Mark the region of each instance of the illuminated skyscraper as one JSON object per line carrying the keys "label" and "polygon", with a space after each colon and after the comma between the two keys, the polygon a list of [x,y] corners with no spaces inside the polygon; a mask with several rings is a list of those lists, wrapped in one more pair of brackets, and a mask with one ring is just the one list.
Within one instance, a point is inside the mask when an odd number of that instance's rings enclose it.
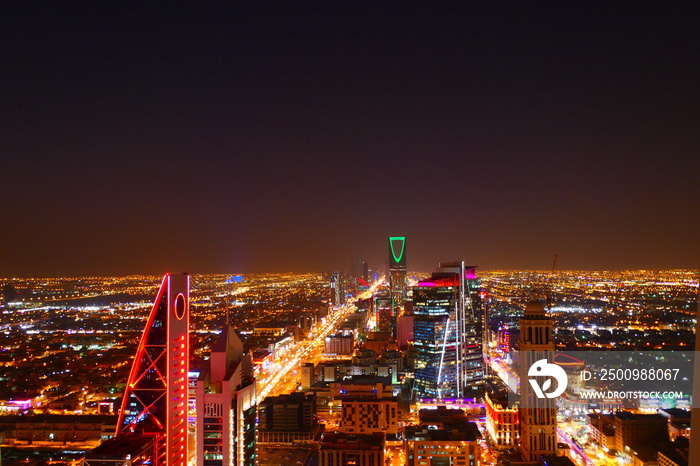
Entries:
{"label": "illuminated skyscraper", "polygon": [[406,248],[406,237],[389,237],[389,288],[391,300],[391,308],[392,332],[395,337],[396,318],[399,312],[403,309],[405,300],[407,295],[407,277]]}
{"label": "illuminated skyscraper", "polygon": [[255,466],[256,406],[256,394],[251,355],[243,352],[243,344],[232,327],[226,326],[211,350],[208,366],[202,373],[197,383],[196,394],[197,416],[196,414],[197,466]]}
{"label": "illuminated skyscraper", "polygon": [[537,398],[529,381],[528,371],[535,362],[546,358],[552,364],[555,346],[553,336],[553,320],[546,315],[544,305],[538,301],[532,301],[526,307],[524,316],[520,321],[520,337],[519,342],[520,388],[521,402],[519,415],[521,430],[520,435],[521,451],[526,461],[536,461],[543,455],[553,455],[557,453],[556,422],[556,398]]}
{"label": "illuminated skyscraper", "polygon": [[441,263],[437,272],[433,273],[430,279],[420,281],[413,289],[413,334],[415,354],[415,387],[420,398],[459,398],[476,396],[483,385],[484,373],[481,346],[481,335],[482,317],[479,293],[479,284],[475,274],[475,266],[466,267],[462,261],[454,263]]}
{"label": "illuminated skyscraper", "polygon": [[115,438],[106,442],[86,456],[86,465],[111,464],[125,464],[118,461],[128,460],[130,464],[148,464],[156,466],[185,466],[188,460],[187,419],[189,348],[188,328],[189,324],[189,276],[185,274],[173,275],[167,273],[162,282],[140,341],[123,397]]}
{"label": "illuminated skyscraper", "polygon": [[340,273],[336,271],[331,274],[330,285],[330,302],[333,307],[337,307],[342,306],[345,302],[345,298],[343,288],[342,279]]}

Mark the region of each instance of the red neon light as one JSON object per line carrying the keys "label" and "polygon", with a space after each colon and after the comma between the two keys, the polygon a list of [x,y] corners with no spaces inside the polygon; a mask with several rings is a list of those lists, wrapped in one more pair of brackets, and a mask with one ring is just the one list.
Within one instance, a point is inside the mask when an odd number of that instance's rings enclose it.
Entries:
{"label": "red neon light", "polygon": [[[165,276],[162,281],[146,325],[142,334],[134,361],[132,366],[127,384],[127,389],[124,394],[117,424],[116,435],[123,431],[124,418],[127,410],[127,406],[130,396],[129,389],[133,389],[138,381],[144,374],[139,375],[140,363],[143,359],[150,329],[152,328],[157,313],[157,309],[163,297],[166,287],[167,276]],[[133,430],[133,426],[129,426],[129,430]],[[157,374],[162,377],[162,374]]]}
{"label": "red neon light", "polygon": [[189,276],[165,276],[161,284],[142,335],[130,373],[119,416],[117,434],[142,431],[157,436],[152,466],[185,466],[184,455],[177,452],[187,451],[184,424],[186,417],[186,374],[188,366],[189,343],[187,337],[189,322]]}

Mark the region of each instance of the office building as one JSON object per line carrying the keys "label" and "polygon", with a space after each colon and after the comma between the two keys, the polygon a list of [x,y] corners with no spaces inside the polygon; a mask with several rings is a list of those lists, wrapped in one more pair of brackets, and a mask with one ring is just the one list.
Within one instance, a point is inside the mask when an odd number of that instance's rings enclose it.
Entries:
{"label": "office building", "polygon": [[393,300],[389,292],[385,290],[380,290],[373,296],[373,306],[375,325],[373,330],[380,332],[387,332],[391,335],[393,331],[392,325],[394,320],[393,313]]}
{"label": "office building", "polygon": [[185,466],[188,460],[187,424],[189,351],[189,276],[185,274],[173,275],[167,274],[163,280],[142,335],[123,397],[115,437],[101,445],[86,456],[86,464],[94,465],[101,461],[120,461],[123,457],[140,458],[146,463],[156,466]]}
{"label": "office building", "polygon": [[437,465],[481,466],[481,449],[480,445],[481,435],[476,424],[468,421],[465,412],[459,409],[449,409],[442,406],[437,409],[421,409],[419,413],[420,424],[416,426],[410,426],[406,428],[406,445],[408,466],[430,466]]}
{"label": "office building", "polygon": [[339,307],[345,304],[345,297],[343,287],[342,278],[339,272],[336,271],[331,274],[330,283],[330,303],[332,307]]}
{"label": "office building", "polygon": [[294,393],[265,398],[258,407],[258,443],[289,443],[312,442],[318,430],[318,425],[316,417],[316,399],[315,395],[296,392]]}
{"label": "office building", "polygon": [[384,447],[385,439],[383,434],[361,435],[355,434],[329,433],[324,435],[324,439],[319,452],[319,466],[384,466]]}
{"label": "office building", "polygon": [[339,432],[347,433],[370,434],[378,433],[395,434],[398,432],[398,402],[396,398],[378,399],[371,399],[361,398],[355,399],[347,398],[342,400],[342,419],[338,428]]}
{"label": "office building", "polygon": [[485,391],[486,425],[487,431],[496,450],[508,450],[518,447],[520,435],[519,434],[520,427],[518,407],[509,404],[507,388],[504,384],[500,383],[496,380],[487,382]]}
{"label": "office building", "polygon": [[250,353],[245,353],[243,344],[233,328],[227,325],[224,329],[211,349],[210,358],[197,381],[196,392],[196,453],[198,466],[255,466],[256,395],[252,359]]}
{"label": "office building", "polygon": [[397,333],[396,340],[398,347],[402,349],[406,349],[410,343],[412,343],[414,338],[413,333],[414,319],[413,315],[404,314],[397,319]]}
{"label": "office building", "polygon": [[301,368],[301,386],[302,390],[309,390],[316,380],[316,376],[315,367],[313,363],[304,363]]}
{"label": "office building", "polygon": [[615,450],[615,435],[614,414],[608,414],[590,413],[586,415],[589,419],[589,430],[592,441],[591,442],[597,447],[605,451],[610,450]]}
{"label": "office building", "polygon": [[669,437],[668,430],[668,422],[666,418],[659,414],[637,414],[626,412],[619,412],[615,414],[614,422],[615,428],[615,447],[618,451],[622,452],[630,448],[637,449],[641,446],[655,444],[668,441]]}
{"label": "office building", "polygon": [[690,447],[688,438],[678,437],[673,442],[666,445],[661,448],[658,453],[658,466],[689,466]]}
{"label": "office building", "polygon": [[475,274],[475,266],[466,267],[462,261],[455,263],[441,263],[437,271],[428,279],[423,280],[413,287],[413,335],[415,355],[415,387],[419,398],[469,398],[478,396],[483,386],[484,374],[484,367],[482,355],[482,315],[479,294],[479,283]]}
{"label": "office building", "polygon": [[337,334],[326,337],[324,341],[324,353],[330,355],[339,355],[349,356],[353,354],[354,346],[354,336],[352,333],[347,335]]}

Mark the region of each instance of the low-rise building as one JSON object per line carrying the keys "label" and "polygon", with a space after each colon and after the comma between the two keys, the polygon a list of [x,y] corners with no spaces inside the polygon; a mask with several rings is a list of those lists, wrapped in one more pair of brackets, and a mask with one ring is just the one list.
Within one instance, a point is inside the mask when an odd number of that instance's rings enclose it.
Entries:
{"label": "low-rise building", "polygon": [[621,452],[625,451],[626,446],[632,448],[650,443],[656,443],[668,441],[668,427],[666,418],[658,414],[635,414],[627,412],[617,412],[614,419],[615,427],[615,449]]}
{"label": "low-rise building", "polygon": [[519,410],[517,406],[510,406],[508,402],[507,392],[500,390],[489,391],[488,389],[485,395],[486,423],[487,431],[496,450],[505,450],[515,448],[519,445]]}
{"label": "low-rise building", "polygon": [[312,442],[319,432],[316,414],[316,399],[315,395],[296,392],[274,397],[267,397],[258,405],[258,413],[257,442],[262,444],[269,443],[303,443]]}
{"label": "low-rise building", "polygon": [[684,437],[678,437],[674,442],[670,443],[661,449],[658,454],[658,466],[689,466],[689,439]]}
{"label": "low-rise building", "polygon": [[406,454],[408,461],[408,466],[429,466],[439,464],[445,464],[457,466],[478,466],[482,464],[480,443],[481,435],[476,424],[468,421],[465,412],[459,409],[448,409],[443,406],[436,409],[422,409],[419,414],[420,425],[406,428]]}
{"label": "low-rise building", "polygon": [[395,397],[390,399],[342,399],[342,419],[338,428],[339,432],[350,433],[371,434],[375,433],[396,434],[398,431],[398,403]]}
{"label": "low-rise building", "polygon": [[332,355],[352,355],[354,348],[354,340],[355,342],[354,334],[337,334],[326,337],[324,341],[324,353]]}
{"label": "low-rise building", "polygon": [[319,466],[384,466],[384,448],[385,438],[383,434],[362,435],[338,433],[324,434],[324,439],[319,452]]}
{"label": "low-rise building", "polygon": [[614,414],[607,414],[609,415],[602,414],[593,413],[588,414],[590,430],[593,439],[593,443],[597,445],[601,449],[613,450],[616,448],[615,441],[615,433]]}
{"label": "low-rise building", "polygon": [[94,447],[113,437],[116,429],[117,417],[112,415],[74,415],[52,414],[39,414],[37,415],[20,415],[0,416],[0,430],[6,430],[5,443],[20,446],[30,445],[47,447],[59,445],[67,445],[89,447]]}

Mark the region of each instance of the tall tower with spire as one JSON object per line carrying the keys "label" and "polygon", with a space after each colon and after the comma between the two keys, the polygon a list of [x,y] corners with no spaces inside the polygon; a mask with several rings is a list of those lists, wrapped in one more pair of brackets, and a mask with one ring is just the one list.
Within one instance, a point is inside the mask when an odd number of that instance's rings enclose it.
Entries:
{"label": "tall tower with spire", "polygon": [[519,414],[521,429],[520,435],[522,455],[526,461],[536,461],[543,455],[555,455],[557,451],[556,420],[556,398],[537,398],[528,379],[528,373],[531,366],[537,361],[545,359],[552,364],[554,355],[553,320],[547,315],[543,304],[538,301],[531,301],[526,307],[524,316],[520,321],[520,335],[519,344],[520,350],[519,365],[521,405]]}
{"label": "tall tower with spire", "polygon": [[396,319],[403,311],[407,294],[407,273],[406,250],[406,237],[400,237],[389,237],[389,283],[391,303],[391,327],[393,336],[396,337]]}

